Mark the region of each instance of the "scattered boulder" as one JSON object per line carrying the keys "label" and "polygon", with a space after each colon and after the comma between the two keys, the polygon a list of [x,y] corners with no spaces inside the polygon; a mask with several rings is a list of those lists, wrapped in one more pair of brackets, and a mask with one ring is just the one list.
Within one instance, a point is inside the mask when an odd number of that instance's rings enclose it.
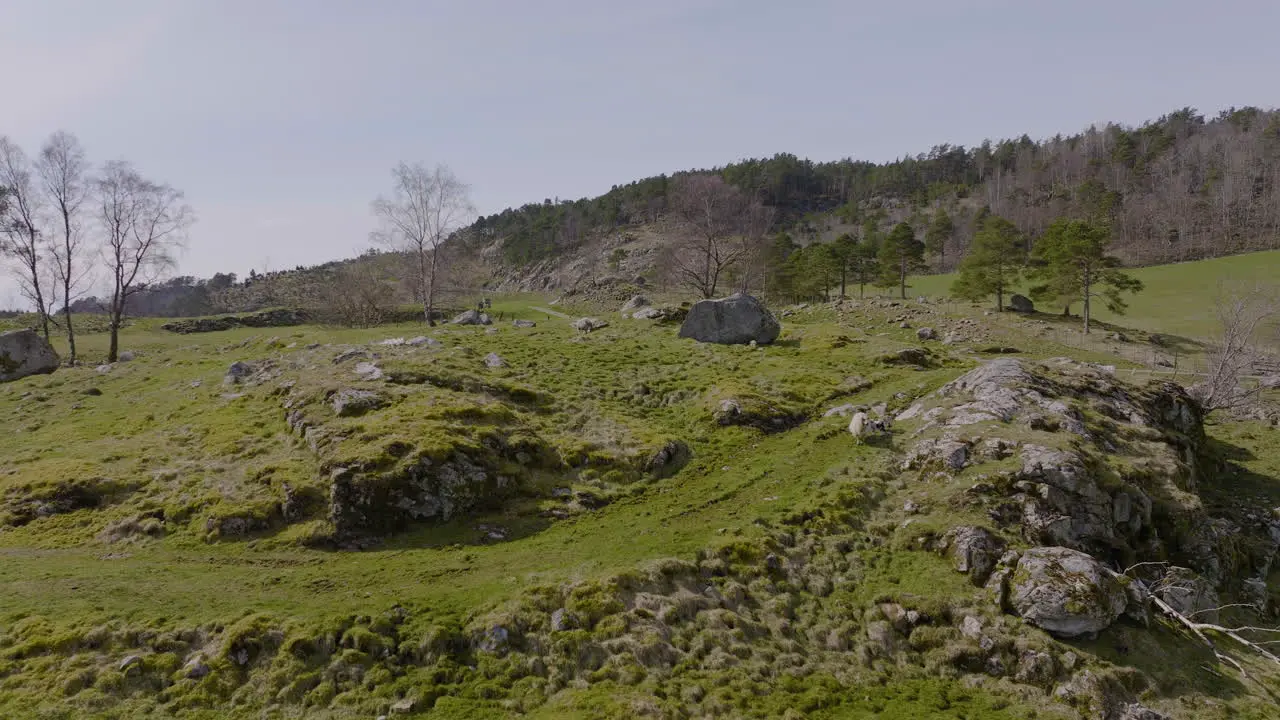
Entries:
{"label": "scattered boulder", "polygon": [[383,378],[383,372],[378,366],[371,362],[362,362],[355,364],[354,373],[365,380],[377,380]]}
{"label": "scattered boulder", "polygon": [[628,300],[621,308],[621,312],[625,315],[650,305],[649,299],[643,295],[635,295]]}
{"label": "scattered boulder", "polygon": [[847,403],[832,408],[824,412],[822,418],[839,417],[848,417],[857,412],[858,405]]}
{"label": "scattered boulder", "polygon": [[589,317],[583,317],[573,322],[573,327],[577,330],[584,333],[588,333],[608,327],[608,323],[601,319]]}
{"label": "scattered boulder", "polygon": [[133,361],[136,357],[136,352],[126,350],[118,353],[117,361],[122,363],[127,362]]}
{"label": "scattered boulder", "polygon": [[772,343],[780,334],[780,325],[771,312],[757,298],[740,293],[718,300],[704,300],[697,303],[691,308],[679,332],[679,337],[720,344],[747,344],[753,341],[760,345]]}
{"label": "scattered boulder", "polygon": [[520,328],[531,328],[536,327],[537,323],[535,321],[519,319],[517,319],[512,322],[513,327]]}
{"label": "scattered boulder", "polygon": [[54,373],[59,366],[61,360],[51,345],[35,331],[27,329],[0,333],[0,382],[8,382],[32,375]]}
{"label": "scattered boulder", "polygon": [[1125,610],[1128,598],[1124,585],[1116,574],[1085,553],[1061,547],[1037,547],[1022,553],[1010,581],[1010,601],[1017,614],[1032,624],[1060,637],[1071,638],[1092,635],[1109,627]]}
{"label": "scattered boulder", "polygon": [[500,368],[507,367],[507,362],[500,356],[497,353],[491,352],[484,359],[485,365],[490,368]]}
{"label": "scattered boulder", "polygon": [[1034,303],[1030,299],[1023,295],[1019,294],[1014,294],[1009,298],[1008,309],[1013,312],[1022,313],[1035,313]]}
{"label": "scattered boulder", "polygon": [[1005,550],[1005,542],[985,528],[972,526],[962,526],[951,529],[943,538],[940,548],[949,554],[953,560],[957,571],[969,575],[974,584],[980,586],[985,584]]}
{"label": "scattered boulder", "polygon": [[675,474],[692,458],[692,452],[686,443],[678,440],[669,440],[645,463],[645,470],[656,478],[663,478]]}
{"label": "scattered boulder", "polygon": [[231,365],[224,376],[224,384],[229,385],[242,383],[256,372],[257,368],[250,363],[238,361]]}
{"label": "scattered boulder", "polygon": [[890,365],[909,365],[919,367],[929,367],[934,364],[932,355],[926,350],[922,348],[906,348],[895,353],[891,353],[881,356],[880,361],[885,364]]}
{"label": "scattered boulder", "polygon": [[343,389],[336,392],[330,397],[329,402],[335,413],[340,417],[351,417],[361,415],[369,411],[385,406],[385,399],[377,393],[368,390],[352,389]]}
{"label": "scattered boulder", "polygon": [[631,316],[633,319],[652,320],[660,322],[679,321],[683,321],[687,316],[688,310],[684,308],[668,306],[660,307],[651,307],[638,308]]}
{"label": "scattered boulder", "polygon": [[413,347],[440,347],[444,344],[437,339],[424,336],[419,336],[405,340],[405,345]]}
{"label": "scattered boulder", "polygon": [[932,327],[923,327],[918,329],[916,334],[918,339],[922,341],[929,341],[937,339],[937,333]]}
{"label": "scattered boulder", "polygon": [[492,325],[492,320],[488,314],[473,309],[462,312],[452,319],[451,323],[457,325]]}
{"label": "scattered boulder", "polygon": [[355,348],[341,352],[332,359],[332,363],[336,365],[341,364],[353,359],[370,359],[373,357],[369,351],[359,348]]}
{"label": "scattered boulder", "polygon": [[203,678],[208,675],[211,671],[203,655],[197,655],[188,660],[181,670],[183,676],[189,679],[198,680]]}

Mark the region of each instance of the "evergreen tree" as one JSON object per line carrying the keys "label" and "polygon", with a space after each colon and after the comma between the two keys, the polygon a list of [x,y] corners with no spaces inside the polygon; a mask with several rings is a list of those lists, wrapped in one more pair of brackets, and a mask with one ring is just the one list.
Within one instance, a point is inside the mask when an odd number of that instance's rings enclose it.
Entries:
{"label": "evergreen tree", "polygon": [[1024,240],[1015,226],[1005,218],[995,215],[988,215],[976,234],[968,254],[961,263],[959,276],[951,288],[951,293],[960,298],[977,301],[995,294],[997,301],[997,310],[1002,312],[1005,292],[1019,281],[1027,261]]}
{"label": "evergreen tree", "polygon": [[1084,333],[1090,332],[1092,300],[1101,298],[1112,313],[1122,314],[1127,307],[1121,293],[1139,292],[1144,288],[1141,282],[1119,270],[1120,260],[1107,254],[1111,236],[1106,226],[1088,221],[1060,219],[1050,225],[1035,246],[1034,258],[1037,262],[1032,275],[1044,283],[1031,290],[1034,298],[1046,300],[1054,299],[1064,302],[1083,301]]}
{"label": "evergreen tree", "polygon": [[946,246],[955,234],[955,225],[950,216],[943,208],[939,207],[933,217],[925,234],[925,249],[929,254],[939,256],[939,270],[945,270],[945,262]]}
{"label": "evergreen tree", "polygon": [[847,232],[836,238],[831,247],[838,264],[840,285],[840,298],[846,298],[847,279],[854,261],[859,244],[856,238]]}
{"label": "evergreen tree", "polygon": [[915,231],[909,223],[900,222],[890,232],[879,249],[879,259],[883,280],[886,286],[899,285],[901,296],[905,300],[906,280],[909,275],[917,273],[924,268],[924,245],[916,238]]}
{"label": "evergreen tree", "polygon": [[875,236],[859,238],[850,260],[850,273],[854,280],[859,286],[859,299],[863,298],[865,294],[865,286],[876,279],[880,274],[878,258],[878,246]]}

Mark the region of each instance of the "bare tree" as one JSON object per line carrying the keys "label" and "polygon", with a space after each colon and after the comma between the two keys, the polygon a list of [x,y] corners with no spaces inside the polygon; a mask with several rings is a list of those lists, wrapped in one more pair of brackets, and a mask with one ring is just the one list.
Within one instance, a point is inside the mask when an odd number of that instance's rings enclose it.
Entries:
{"label": "bare tree", "polygon": [[52,302],[48,296],[50,283],[44,261],[45,247],[39,224],[43,209],[43,198],[35,185],[30,168],[30,161],[20,147],[4,136],[0,136],[0,186],[6,187],[8,199],[4,213],[0,218],[0,251],[17,261],[19,268],[17,276],[20,292],[35,306],[45,340],[50,336],[48,310]]}
{"label": "bare tree", "polygon": [[81,213],[90,191],[89,167],[83,150],[75,136],[63,131],[57,131],[48,139],[42,149],[36,166],[52,209],[60,236],[50,242],[52,253],[54,273],[61,296],[65,327],[69,348],[68,362],[72,365],[76,364],[77,353],[71,311],[71,307],[89,274],[89,267],[81,262],[83,239]]}
{"label": "bare tree", "polygon": [[744,259],[750,245],[743,238],[754,227],[762,227],[764,216],[758,202],[716,175],[694,174],[677,177],[672,181],[667,218],[667,232],[675,238],[670,257],[671,269],[679,282],[692,288],[704,298],[714,298],[723,273]]}
{"label": "bare tree", "polygon": [[1258,391],[1246,387],[1243,381],[1254,365],[1264,354],[1260,346],[1261,336],[1269,324],[1280,316],[1280,290],[1274,287],[1258,284],[1243,288],[1231,286],[1225,282],[1220,285],[1216,306],[1220,324],[1217,341],[1210,354],[1206,380],[1190,389],[1206,411],[1239,409],[1250,405],[1257,399]]}
{"label": "bare tree", "polygon": [[423,305],[424,315],[429,325],[435,325],[434,308],[438,276],[444,265],[442,247],[452,234],[463,227],[475,212],[469,198],[469,186],[459,180],[447,166],[439,165],[430,170],[424,165],[400,163],[393,171],[394,188],[390,197],[380,196],[373,202],[372,209],[381,226],[372,235],[376,242],[411,256],[416,272],[417,295]]}
{"label": "bare tree", "polygon": [[96,184],[103,232],[105,261],[112,274],[113,291],[110,301],[110,339],[108,362],[116,362],[118,355],[118,336],[129,298],[175,264],[175,254],[185,243],[187,229],[194,220],[192,208],[183,202],[183,193],[171,187],[145,179],[126,161],[112,161],[106,165]]}

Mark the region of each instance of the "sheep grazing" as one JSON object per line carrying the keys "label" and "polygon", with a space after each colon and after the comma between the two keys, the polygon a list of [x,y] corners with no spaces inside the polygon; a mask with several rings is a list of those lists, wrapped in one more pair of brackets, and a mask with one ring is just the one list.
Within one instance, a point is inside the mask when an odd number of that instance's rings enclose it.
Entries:
{"label": "sheep grazing", "polygon": [[868,415],[864,412],[858,412],[853,414],[848,426],[849,431],[859,443],[867,430],[868,420]]}

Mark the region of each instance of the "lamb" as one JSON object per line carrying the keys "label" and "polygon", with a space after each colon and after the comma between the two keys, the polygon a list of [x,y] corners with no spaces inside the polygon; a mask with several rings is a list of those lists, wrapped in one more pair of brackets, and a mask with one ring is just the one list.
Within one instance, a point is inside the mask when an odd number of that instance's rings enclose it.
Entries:
{"label": "lamb", "polygon": [[849,431],[860,444],[868,428],[868,415],[864,412],[857,412],[852,415],[850,422],[848,426]]}

